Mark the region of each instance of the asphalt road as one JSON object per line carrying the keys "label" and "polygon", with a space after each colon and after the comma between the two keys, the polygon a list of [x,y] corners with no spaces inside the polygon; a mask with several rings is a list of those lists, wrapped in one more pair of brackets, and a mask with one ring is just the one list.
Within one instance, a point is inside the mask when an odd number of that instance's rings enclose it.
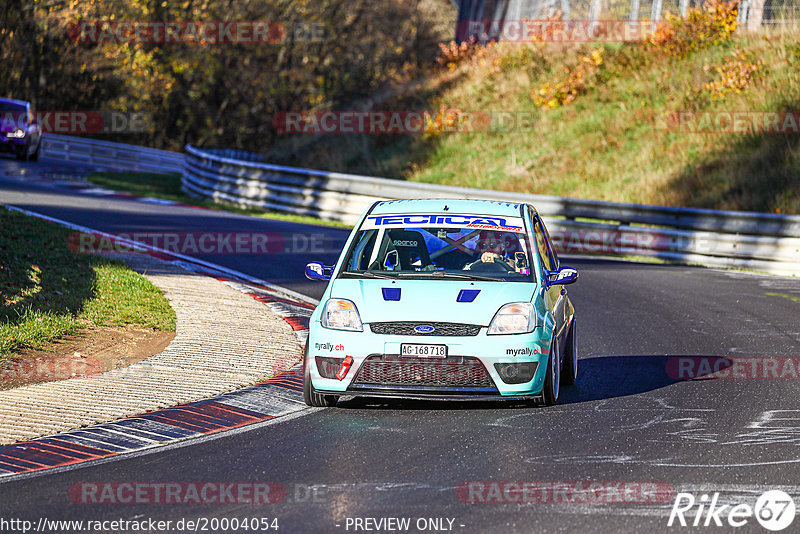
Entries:
{"label": "asphalt road", "polygon": [[[208,439],[72,469],[0,483],[0,518],[79,520],[149,519],[174,521],[201,518],[278,518],[280,532],[388,532],[363,519],[410,518],[409,532],[611,532],[735,530],[726,523],[721,527],[666,527],[677,492],[692,493],[696,499],[719,492],[718,505],[753,504],[765,490],[781,489],[800,501],[800,377],[792,373],[800,359],[800,280],[675,266],[570,258],[582,278],[568,290],[576,308],[580,350],[579,374],[576,386],[562,388],[560,404],[551,408],[492,404],[346,400],[334,408],[302,411],[299,416],[237,430]],[[109,232],[267,232],[279,235],[317,235],[327,250],[342,244],[346,231],[243,217],[225,213],[83,196],[47,185],[48,174],[83,171],[47,160],[24,166],[0,159],[0,201]],[[68,490],[84,482],[202,482],[206,481],[277,482],[286,489],[286,497],[274,504],[74,504]],[[332,260],[337,255],[289,247],[278,254],[213,254],[197,256],[318,298],[324,287],[304,280],[301,267],[310,259]],[[704,363],[723,363],[731,379],[687,380],[676,371]],[[561,491],[515,493],[511,483],[560,483]],[[752,516],[737,532],[767,532]],[[572,490],[599,481],[606,490],[587,494]],[[633,489],[622,499],[614,498],[622,483]],[[764,378],[764,363],[784,379]],[[664,493],[637,492],[637,482]],[[25,179],[28,183],[6,181],[2,174]],[[800,518],[785,531],[800,531]],[[696,507],[685,518],[693,521]]]}

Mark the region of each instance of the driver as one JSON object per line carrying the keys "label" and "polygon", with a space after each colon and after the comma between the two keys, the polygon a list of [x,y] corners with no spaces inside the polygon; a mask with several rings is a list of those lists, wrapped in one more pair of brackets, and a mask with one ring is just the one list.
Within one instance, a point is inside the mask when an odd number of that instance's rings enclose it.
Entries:
{"label": "driver", "polygon": [[479,235],[476,245],[475,251],[480,254],[480,259],[464,267],[468,270],[480,263],[499,263],[512,269],[516,269],[514,259],[507,257],[508,249],[508,245],[515,246],[516,239],[509,240],[507,235],[501,232],[483,230]]}

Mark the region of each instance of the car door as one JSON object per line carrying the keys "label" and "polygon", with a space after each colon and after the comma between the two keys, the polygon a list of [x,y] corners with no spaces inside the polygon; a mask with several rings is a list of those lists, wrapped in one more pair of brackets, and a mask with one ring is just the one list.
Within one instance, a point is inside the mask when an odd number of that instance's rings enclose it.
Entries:
{"label": "car door", "polygon": [[[560,331],[560,341],[566,342],[567,329],[563,327],[568,326],[570,316],[572,312],[566,285],[554,286],[558,291],[558,296],[555,307],[554,314],[558,315],[560,324],[562,328]],[[553,267],[553,270],[557,272],[560,268],[560,261],[547,229],[540,217],[537,214],[544,236]]]}
{"label": "car door", "polygon": [[559,342],[563,342],[564,324],[564,300],[560,290],[561,286],[547,286],[549,273],[557,270],[558,266],[553,262],[558,260],[552,255],[551,248],[548,243],[546,231],[541,220],[537,214],[531,213],[531,219],[533,222],[533,228],[534,240],[540,261],[544,269],[541,280],[544,293],[545,304],[553,315],[555,323],[555,328],[556,332],[559,336]]}

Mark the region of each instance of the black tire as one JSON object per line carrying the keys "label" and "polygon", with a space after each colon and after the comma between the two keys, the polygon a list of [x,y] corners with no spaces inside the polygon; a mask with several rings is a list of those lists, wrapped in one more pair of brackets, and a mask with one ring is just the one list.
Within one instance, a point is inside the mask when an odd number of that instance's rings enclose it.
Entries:
{"label": "black tire", "polygon": [[561,385],[571,385],[576,382],[578,369],[578,353],[576,333],[575,319],[573,318],[567,338],[565,350],[563,367],[561,375]]}
{"label": "black tire", "polygon": [[41,140],[37,146],[36,150],[33,154],[29,156],[29,160],[32,161],[38,161],[40,149],[41,147]]}
{"label": "black tire", "polygon": [[303,382],[303,395],[305,403],[309,406],[316,407],[328,407],[335,406],[338,400],[339,396],[335,395],[325,395],[317,393],[312,384],[310,376],[308,350],[306,345],[306,350],[304,356],[304,360],[303,367],[304,371]]}
{"label": "black tire", "polygon": [[16,159],[22,161],[27,161],[28,159],[28,153],[29,147],[27,143],[26,144],[22,150],[16,155]]}
{"label": "black tire", "polygon": [[542,393],[544,405],[550,406],[555,405],[559,396],[560,372],[560,355],[556,337],[554,335],[551,345],[550,355],[547,367],[545,380]]}

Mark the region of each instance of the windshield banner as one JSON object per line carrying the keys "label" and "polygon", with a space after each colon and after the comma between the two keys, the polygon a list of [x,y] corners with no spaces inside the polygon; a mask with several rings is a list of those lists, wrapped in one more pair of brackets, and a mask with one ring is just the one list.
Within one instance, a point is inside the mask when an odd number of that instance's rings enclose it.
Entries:
{"label": "windshield banner", "polygon": [[469,214],[440,214],[393,214],[368,216],[360,230],[367,230],[385,228],[459,228],[489,230],[524,233],[522,217],[505,217]]}

